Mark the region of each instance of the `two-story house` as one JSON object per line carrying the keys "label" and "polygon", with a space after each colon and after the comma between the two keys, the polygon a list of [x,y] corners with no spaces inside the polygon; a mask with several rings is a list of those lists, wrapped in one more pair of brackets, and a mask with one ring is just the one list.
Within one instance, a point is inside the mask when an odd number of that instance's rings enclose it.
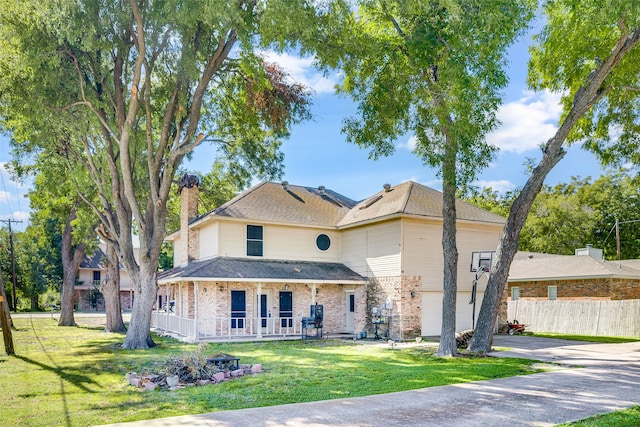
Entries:
{"label": "two-story house", "polygon": [[[443,267],[442,240],[442,193],[414,182],[408,182],[395,186],[385,185],[382,191],[358,203],[323,187],[314,188],[267,182],[256,185],[213,211],[195,218],[198,185],[182,188],[181,229],[167,238],[174,243],[174,268],[159,275],[158,306],[165,309],[154,313],[153,326],[196,340],[218,337],[285,335],[299,335],[302,317],[309,316],[311,305],[319,304],[324,307],[324,331],[334,333],[376,332],[393,340],[441,333]],[[459,260],[457,313],[459,331],[472,325],[471,290],[476,274],[470,271],[471,262],[491,262],[491,251],[497,246],[505,219],[459,200],[457,206],[457,223]],[[481,302],[485,282],[479,281],[477,304]]]}
{"label": "two-story house", "polygon": [[[104,244],[100,244],[98,248],[91,254],[85,255],[79,267],[78,276],[74,289],[75,293],[76,309],[80,311],[104,311],[104,299],[100,290],[102,284],[105,279],[106,269],[106,257]],[[123,310],[131,310],[133,303],[134,294],[130,278],[126,270],[120,267],[120,294],[121,306]]]}

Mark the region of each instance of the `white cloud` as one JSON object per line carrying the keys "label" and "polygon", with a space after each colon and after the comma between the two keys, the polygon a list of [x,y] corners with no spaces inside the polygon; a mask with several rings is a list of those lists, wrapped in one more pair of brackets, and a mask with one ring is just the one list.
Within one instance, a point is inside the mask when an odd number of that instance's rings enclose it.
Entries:
{"label": "white cloud", "polygon": [[30,217],[30,213],[26,211],[16,211],[11,215],[12,219],[16,220],[17,221],[28,222]]}
{"label": "white cloud", "polygon": [[524,96],[516,101],[503,104],[499,109],[497,115],[502,124],[499,129],[487,136],[488,142],[498,147],[503,151],[521,153],[538,148],[540,144],[545,142],[558,130],[556,125],[561,113],[560,99],[561,95],[548,92],[535,93],[531,91],[524,91]]}
{"label": "white cloud", "polygon": [[405,148],[410,151],[412,151],[415,149],[418,142],[416,135],[412,135],[407,141],[403,143],[399,143],[396,148]]}
{"label": "white cloud", "polygon": [[0,162],[0,219],[6,220],[9,219],[17,221],[22,221],[22,224],[17,225],[16,230],[24,230],[29,220],[30,215],[28,211],[24,211],[23,208],[28,207],[28,201],[24,197],[25,193],[29,191],[31,183],[30,180],[25,182],[20,182],[14,181],[8,171],[6,162]]}
{"label": "white cloud", "polygon": [[481,188],[490,188],[495,191],[502,193],[512,190],[516,188],[515,184],[508,180],[476,180],[473,184]]}
{"label": "white cloud", "polygon": [[271,51],[263,51],[259,53],[266,61],[277,63],[288,73],[295,82],[300,83],[314,90],[316,94],[329,93],[333,93],[338,80],[335,76],[327,77],[313,67],[314,58],[310,57],[303,58],[285,53],[279,53]]}
{"label": "white cloud", "polygon": [[[497,116],[502,124],[498,129],[487,136],[487,141],[491,144],[499,147],[501,151],[521,153],[531,150],[537,150],[541,143],[545,142],[558,130],[556,125],[561,113],[560,96],[547,91],[538,93],[530,91],[523,91],[523,97],[516,101],[504,104],[499,108]],[[413,152],[417,143],[417,138],[413,135],[405,142],[397,144],[397,148],[403,148]]]}

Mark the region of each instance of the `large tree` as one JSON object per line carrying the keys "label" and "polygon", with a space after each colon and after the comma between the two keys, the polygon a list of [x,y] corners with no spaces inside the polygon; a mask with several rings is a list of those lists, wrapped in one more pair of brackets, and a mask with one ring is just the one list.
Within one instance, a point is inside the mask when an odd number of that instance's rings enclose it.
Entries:
{"label": "large tree", "polygon": [[584,140],[589,147],[599,147],[614,140],[614,145],[632,150],[638,148],[630,142],[639,140],[637,126],[640,102],[640,70],[637,65],[640,60],[640,3],[620,0],[554,0],[545,3],[546,25],[534,41],[529,71],[531,88],[538,90],[547,89],[563,93],[563,112],[557,132],[543,146],[541,159],[511,207],[496,255],[496,261],[492,268],[470,348],[474,351],[490,352],[495,321],[511,263],[517,250],[520,233],[536,196],[541,189],[545,178],[552,169],[565,155],[564,142]]}
{"label": "large tree", "polygon": [[[221,155],[243,167],[249,165],[262,172],[278,172],[281,158],[278,148],[291,123],[306,117],[307,92],[301,86],[292,84],[276,66],[264,62],[254,49],[274,43],[282,49],[314,27],[317,15],[327,11],[309,0],[237,1],[162,0],[105,2],[96,0],[32,0],[16,3],[3,0],[0,9],[0,70],[0,115],[3,127],[12,131],[19,150],[39,149],[68,158],[70,166],[81,164],[92,180],[92,189],[98,193],[99,204],[84,196],[84,202],[91,205],[103,226],[102,237],[112,242],[131,277],[135,296],[131,320],[123,346],[127,348],[146,348],[154,345],[150,333],[151,310],[156,298],[156,272],[166,224],[167,202],[176,172],[184,156],[205,140],[217,144]],[[140,237],[139,259],[134,258],[132,240],[134,226]]]}
{"label": "large tree", "polygon": [[50,232],[57,234],[56,247],[60,252],[60,256],[55,258],[61,261],[62,273],[60,289],[61,293],[61,309],[58,326],[75,326],[74,312],[75,296],[75,286],[80,264],[86,254],[96,248],[96,238],[94,230],[97,222],[86,204],[82,201],[74,184],[73,171],[66,169],[64,162],[56,156],[44,155],[35,156],[31,165],[15,168],[19,173],[24,175],[29,171],[37,173],[34,179],[34,187],[28,194],[32,211],[31,218],[34,225],[42,224],[57,227]]}
{"label": "large tree", "polygon": [[347,119],[343,129],[349,141],[370,149],[373,159],[393,153],[398,138],[412,134],[416,142],[414,152],[427,165],[437,168],[443,183],[443,221],[442,250],[444,255],[442,329],[438,355],[451,356],[457,353],[455,333],[458,257],[456,241],[456,188],[469,182],[492,158],[495,148],[485,143],[485,136],[497,126],[496,114],[507,79],[504,69],[506,49],[526,26],[536,2],[527,0],[473,0],[455,1],[363,0],[356,2],[360,8],[341,23],[339,31],[323,40],[330,49],[319,57],[325,65],[340,67],[345,77],[340,89],[359,103],[357,117]]}

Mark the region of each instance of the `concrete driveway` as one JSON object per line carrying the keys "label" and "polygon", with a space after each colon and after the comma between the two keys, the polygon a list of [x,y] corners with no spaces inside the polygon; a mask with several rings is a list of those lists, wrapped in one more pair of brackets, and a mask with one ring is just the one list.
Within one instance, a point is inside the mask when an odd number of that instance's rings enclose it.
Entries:
{"label": "concrete driveway", "polygon": [[118,425],[127,427],[160,426],[166,427],[187,426],[227,427],[234,426],[306,426],[310,427],[329,426],[389,427],[424,426],[548,426],[580,419],[596,414],[610,412],[640,404],[640,343],[616,344],[596,344],[522,336],[495,336],[494,347],[505,347],[510,350],[491,353],[497,357],[522,357],[560,364],[559,369],[538,374],[371,396],[211,413],[135,422]]}
{"label": "concrete driveway", "polygon": [[519,357],[572,366],[620,368],[635,367],[640,363],[640,342],[616,344],[607,344],[583,342],[545,338],[523,335],[501,335],[494,338],[494,347],[503,347],[509,350],[491,353],[495,357]]}

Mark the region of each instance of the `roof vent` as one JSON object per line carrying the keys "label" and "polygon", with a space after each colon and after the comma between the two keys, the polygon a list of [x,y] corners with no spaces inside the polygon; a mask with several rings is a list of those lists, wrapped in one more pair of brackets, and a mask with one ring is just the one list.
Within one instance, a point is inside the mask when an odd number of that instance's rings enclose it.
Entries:
{"label": "roof vent", "polygon": [[326,195],[326,190],[325,186],[319,186],[318,189],[320,195]]}
{"label": "roof vent", "polygon": [[384,184],[383,187],[385,192],[390,192],[391,190],[391,185],[389,184]]}
{"label": "roof vent", "polygon": [[289,185],[288,181],[282,181],[282,183],[281,184],[284,190],[288,190],[288,183]]}

